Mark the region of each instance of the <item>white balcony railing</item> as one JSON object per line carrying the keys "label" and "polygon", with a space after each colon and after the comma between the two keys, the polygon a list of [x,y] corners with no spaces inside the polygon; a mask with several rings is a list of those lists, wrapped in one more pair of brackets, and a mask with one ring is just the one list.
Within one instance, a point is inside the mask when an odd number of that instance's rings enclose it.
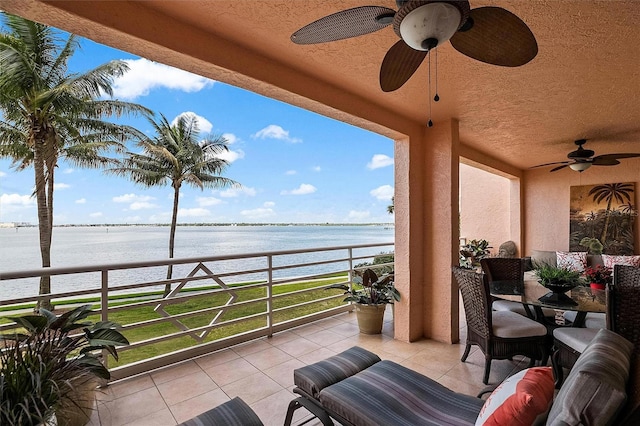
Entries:
{"label": "white balcony railing", "polygon": [[[17,325],[5,318],[30,312],[38,300],[51,300],[58,310],[85,303],[92,303],[96,308],[95,320],[114,321],[122,325],[122,331],[130,341],[130,345],[119,348],[120,359],[117,364],[108,360],[113,381],[260,337],[265,336],[352,309],[350,305],[341,301],[344,297],[341,290],[326,290],[332,283],[350,284],[354,267],[364,262],[372,262],[376,254],[393,252],[393,242],[297,250],[277,251],[235,255],[57,268],[4,272],[0,273],[0,333],[10,332]],[[36,295],[40,276],[50,276],[52,292],[46,295]],[[173,265],[172,278],[166,279],[168,265]],[[163,290],[168,283],[172,291],[163,298]],[[392,268],[393,262],[378,264]],[[32,295],[24,295],[26,287]]]}

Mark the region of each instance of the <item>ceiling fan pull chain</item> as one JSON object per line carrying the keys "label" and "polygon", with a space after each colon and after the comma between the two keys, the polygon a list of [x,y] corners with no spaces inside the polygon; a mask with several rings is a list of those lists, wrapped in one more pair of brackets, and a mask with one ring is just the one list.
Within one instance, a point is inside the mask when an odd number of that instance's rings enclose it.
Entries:
{"label": "ceiling fan pull chain", "polygon": [[435,50],[435,92],[434,101],[437,102],[441,99],[440,98],[438,94],[438,57],[437,48],[433,50]]}
{"label": "ceiling fan pull chain", "polygon": [[427,125],[428,127],[432,127],[433,123],[431,118],[432,114],[431,93],[431,56],[432,55],[428,54],[428,91],[429,113],[429,119]]}

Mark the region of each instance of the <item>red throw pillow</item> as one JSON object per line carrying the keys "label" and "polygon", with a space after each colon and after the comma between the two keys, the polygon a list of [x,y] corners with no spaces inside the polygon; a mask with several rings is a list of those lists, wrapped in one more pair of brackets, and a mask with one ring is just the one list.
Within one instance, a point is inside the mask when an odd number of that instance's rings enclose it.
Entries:
{"label": "red throw pillow", "polygon": [[551,367],[534,367],[522,371],[508,378],[494,390],[485,403],[476,421],[475,426],[530,426],[539,420],[545,419],[552,404],[554,393],[554,380]]}

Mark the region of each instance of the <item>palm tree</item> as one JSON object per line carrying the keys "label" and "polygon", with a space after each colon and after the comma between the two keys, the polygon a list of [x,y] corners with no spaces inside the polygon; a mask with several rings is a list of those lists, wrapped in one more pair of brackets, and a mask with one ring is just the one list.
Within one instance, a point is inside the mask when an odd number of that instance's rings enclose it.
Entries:
{"label": "palm tree", "polygon": [[[173,258],[180,189],[183,183],[202,189],[206,187],[219,188],[240,185],[233,180],[220,176],[229,163],[219,155],[228,149],[226,140],[222,137],[212,137],[199,141],[199,131],[197,119],[194,115],[186,114],[179,116],[174,125],[170,124],[162,113],[159,121],[149,118],[155,132],[156,137],[138,142],[144,153],[129,153],[119,166],[108,170],[112,174],[128,177],[136,183],[149,187],[170,183],[174,190],[173,207],[169,243],[169,258]],[[172,265],[168,265],[167,280],[172,279]],[[165,286],[165,296],[171,292],[171,283]]]}
{"label": "palm tree", "polygon": [[[113,61],[81,74],[68,73],[67,64],[79,45],[76,36],[70,35],[65,39],[50,27],[21,18],[3,13],[9,31],[0,33],[0,158],[12,158],[14,169],[21,170],[34,166],[41,260],[43,268],[51,266],[50,257],[53,221],[54,176],[58,161],[62,158],[74,165],[82,167],[99,167],[111,162],[104,154],[112,149],[123,150],[125,141],[144,136],[134,128],[103,121],[103,117],[149,111],[139,105],[100,98],[104,94],[111,96],[113,79],[122,75],[129,69],[122,61]],[[39,294],[50,294],[50,277],[40,279]],[[51,309],[50,300],[45,297],[37,306]]]}
{"label": "palm tree", "polygon": [[589,192],[589,195],[593,196],[593,201],[599,204],[599,203],[606,200],[607,204],[605,214],[605,221],[600,241],[603,245],[606,240],[609,225],[611,217],[611,206],[614,199],[619,203],[624,203],[625,200],[631,203],[631,195],[635,189],[632,183],[613,183],[594,186]]}
{"label": "palm tree", "polygon": [[387,210],[388,214],[393,214],[394,212],[394,197],[392,197],[391,202],[391,203],[388,207],[387,205]]}

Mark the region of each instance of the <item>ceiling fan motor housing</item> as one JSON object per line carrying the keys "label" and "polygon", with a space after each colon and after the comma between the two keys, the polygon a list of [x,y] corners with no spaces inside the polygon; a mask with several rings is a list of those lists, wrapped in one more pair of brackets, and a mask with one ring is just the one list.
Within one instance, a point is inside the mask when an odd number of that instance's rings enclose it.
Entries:
{"label": "ceiling fan motor housing", "polygon": [[468,1],[455,1],[447,0],[443,1],[431,0],[415,0],[405,4],[396,14],[393,22],[394,32],[415,50],[428,51],[449,40],[457,30],[461,28],[469,18],[470,6]]}
{"label": "ceiling fan motor housing", "polygon": [[584,149],[582,145],[588,141],[585,139],[575,140],[575,144],[578,145],[578,149],[569,153],[567,156],[570,159],[581,160],[585,160],[590,158],[594,156],[595,152],[592,150]]}

